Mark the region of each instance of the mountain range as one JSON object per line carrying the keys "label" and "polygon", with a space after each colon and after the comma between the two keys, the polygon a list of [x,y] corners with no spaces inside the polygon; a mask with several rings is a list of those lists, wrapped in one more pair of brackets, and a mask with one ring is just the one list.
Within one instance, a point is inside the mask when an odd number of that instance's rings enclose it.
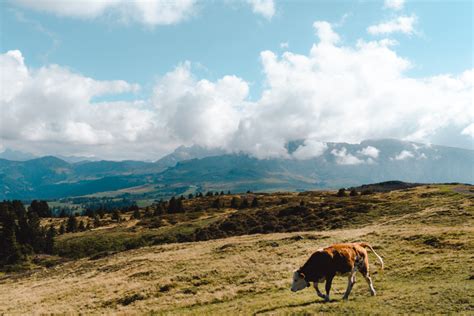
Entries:
{"label": "mountain range", "polygon": [[451,182],[474,183],[474,151],[472,150],[387,139],[363,141],[359,144],[337,143],[326,143],[324,149],[315,157],[304,159],[296,159],[292,154],[305,144],[302,140],[287,144],[288,158],[259,159],[243,153],[228,153],[219,149],[210,150],[199,146],[181,147],[155,162],[131,161],[68,161],[52,156],[23,160],[0,159],[0,199],[53,199],[76,196],[105,194],[117,196],[123,195],[134,198],[156,198],[199,191],[214,190],[230,190],[234,192],[254,191],[303,190],[346,187],[391,180],[422,183]]}

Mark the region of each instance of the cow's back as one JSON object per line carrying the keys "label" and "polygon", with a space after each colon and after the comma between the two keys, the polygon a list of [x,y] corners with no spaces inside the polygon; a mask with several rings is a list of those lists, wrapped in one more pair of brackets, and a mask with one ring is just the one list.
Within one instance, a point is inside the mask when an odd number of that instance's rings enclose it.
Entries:
{"label": "cow's back", "polygon": [[326,248],[322,250],[325,251],[331,256],[332,260],[331,269],[329,269],[333,271],[327,271],[330,273],[339,274],[343,274],[348,273],[352,271],[356,262],[361,260],[365,261],[367,254],[366,250],[362,247],[355,243],[347,243],[345,244],[336,244]]}

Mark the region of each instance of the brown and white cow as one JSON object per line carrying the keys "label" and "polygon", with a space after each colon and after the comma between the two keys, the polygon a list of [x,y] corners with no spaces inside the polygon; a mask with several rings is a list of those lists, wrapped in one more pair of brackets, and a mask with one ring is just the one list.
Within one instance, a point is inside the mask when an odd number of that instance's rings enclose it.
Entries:
{"label": "brown and white cow", "polygon": [[[371,295],[376,295],[369,272],[368,254],[365,248],[369,248],[375,255],[381,264],[381,269],[383,269],[383,260],[368,243],[355,243],[335,244],[326,248],[315,251],[301,268],[294,272],[291,291],[295,292],[310,286],[310,282],[312,282],[317,294],[326,301],[329,301],[329,295],[333,278],[337,275],[344,274],[348,274],[349,278],[347,288],[345,293],[343,299],[347,300],[355,282],[355,275],[357,271],[363,275],[369,286]],[[323,295],[318,288],[318,283],[326,281],[325,285],[326,295]]]}

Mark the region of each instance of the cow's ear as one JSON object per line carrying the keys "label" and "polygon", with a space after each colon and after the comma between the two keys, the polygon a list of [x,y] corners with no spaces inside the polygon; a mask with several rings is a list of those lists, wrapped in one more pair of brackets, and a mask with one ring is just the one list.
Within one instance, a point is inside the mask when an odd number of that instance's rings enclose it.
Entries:
{"label": "cow's ear", "polygon": [[301,272],[298,272],[298,273],[301,278],[305,279],[305,274]]}

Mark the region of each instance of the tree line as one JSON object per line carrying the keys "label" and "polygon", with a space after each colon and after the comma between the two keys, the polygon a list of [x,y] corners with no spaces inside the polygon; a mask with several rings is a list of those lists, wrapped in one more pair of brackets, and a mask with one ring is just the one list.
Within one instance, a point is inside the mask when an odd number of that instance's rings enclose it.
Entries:
{"label": "tree line", "polygon": [[23,261],[29,255],[37,253],[53,253],[54,239],[57,233],[53,225],[47,228],[40,225],[40,219],[43,217],[51,217],[51,211],[46,201],[32,201],[31,205],[26,209],[21,201],[6,201],[0,202],[0,266],[17,263]]}

